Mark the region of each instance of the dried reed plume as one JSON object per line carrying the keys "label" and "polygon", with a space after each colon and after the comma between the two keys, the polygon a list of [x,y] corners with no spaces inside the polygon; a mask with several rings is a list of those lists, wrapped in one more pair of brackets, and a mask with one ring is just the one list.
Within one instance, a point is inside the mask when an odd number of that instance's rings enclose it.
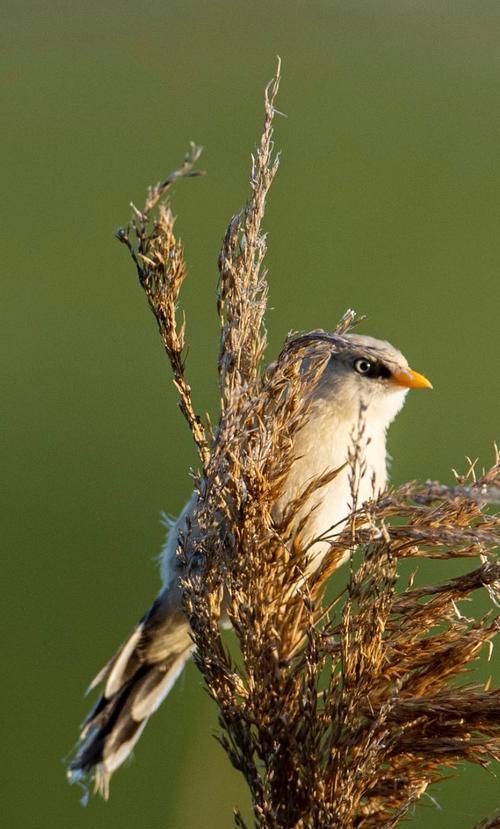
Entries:
{"label": "dried reed plume", "polygon": [[[463,675],[484,649],[489,649],[499,622],[490,614],[473,620],[461,614],[458,603],[484,588],[494,601],[500,572],[492,557],[500,536],[499,519],[483,510],[488,500],[499,500],[500,462],[477,479],[472,468],[452,486],[409,483],[353,510],[349,527],[335,536],[319,571],[307,573],[300,531],[291,533],[302,504],[336,474],[336,469],[314,482],[289,506],[279,527],[270,514],[293,461],[291,440],[306,418],[311,391],[332,350],[344,347],[343,336],[355,322],[355,314],[348,310],[332,335],[319,331],[288,337],[277,361],[263,371],[267,277],[263,263],[267,241],[261,229],[267,194],[279,164],[273,148],[274,104],[279,84],[279,68],[266,90],[264,126],[251,171],[251,197],[243,211],[231,219],[220,254],[217,304],[221,331],[218,365],[221,401],[220,419],[213,433],[195,412],[184,368],[185,323],[176,321],[179,292],[186,273],[182,246],[174,234],[174,218],[165,195],[174,180],[192,175],[201,150],[193,144],[182,167],[149,192],[143,210],[134,209],[131,227],[116,234],[130,251],[170,361],[180,401],[200,457],[201,471],[195,481],[199,504],[192,527],[180,541],[178,555],[186,557],[185,604],[196,646],[196,663],[219,710],[220,741],[234,767],[243,774],[251,792],[255,826],[270,829],[329,827],[368,829],[395,826],[431,783],[441,779],[462,761],[485,765],[500,755],[500,694],[487,685],[464,683]],[[471,571],[447,581],[418,588],[397,578],[399,562],[406,558],[477,559]],[[325,602],[326,583],[347,550],[357,549],[343,577],[347,584],[334,601]],[[220,618],[229,618],[238,641],[239,655],[231,659],[221,639]],[[360,456],[355,439],[350,460],[354,502]],[[500,826],[497,817],[482,822],[483,827]],[[236,810],[235,826],[246,825]]]}

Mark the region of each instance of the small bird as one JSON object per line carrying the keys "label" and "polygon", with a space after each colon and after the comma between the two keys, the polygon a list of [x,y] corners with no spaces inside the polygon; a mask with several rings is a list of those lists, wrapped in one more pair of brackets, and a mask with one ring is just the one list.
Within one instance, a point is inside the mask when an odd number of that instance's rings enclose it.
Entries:
{"label": "small bird", "polygon": [[[311,481],[329,470],[340,470],[330,483],[317,490],[301,508],[309,514],[307,529],[309,548],[308,571],[319,566],[335,534],[345,526],[352,508],[348,460],[355,430],[363,410],[362,474],[358,484],[357,500],[358,506],[380,493],[387,484],[386,431],[403,405],[409,388],[433,388],[423,375],[410,369],[404,356],[390,344],[365,335],[347,334],[344,339],[346,347],[334,351],[314,389],[306,423],[296,434],[293,447],[294,460],[280,496],[273,508],[273,517],[278,522],[288,504],[302,493]],[[162,551],[161,571],[163,587],[152,606],[114,656],[91,683],[90,690],[103,683],[102,695],[83,723],[75,755],[69,764],[68,777],[72,783],[93,776],[96,789],[108,797],[110,776],[128,757],[150,717],[168,694],[194,649],[188,621],[184,613],[179,578],[182,574],[176,553],[179,535],[196,506],[194,494],[171,528]]]}

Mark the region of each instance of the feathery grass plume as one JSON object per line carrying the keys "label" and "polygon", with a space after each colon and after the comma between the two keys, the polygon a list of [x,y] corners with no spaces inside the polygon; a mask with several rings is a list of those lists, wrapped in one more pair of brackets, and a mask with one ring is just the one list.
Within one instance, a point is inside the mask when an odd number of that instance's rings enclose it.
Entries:
{"label": "feathery grass plume", "polygon": [[[191,389],[186,380],[182,355],[185,344],[185,321],[178,327],[176,313],[180,290],[186,275],[186,269],[182,243],[175,238],[174,231],[175,220],[168,203],[160,201],[168,192],[174,182],[181,178],[199,176],[204,173],[194,169],[203,149],[192,142],[182,166],[156,185],[149,188],[145,204],[141,212],[132,203],[133,215],[128,229],[118,228],[116,238],[127,247],[136,266],[140,283],[146,294],[150,308],[157,322],[161,339],[172,368],[174,383],[179,393],[180,408],[189,426],[203,465],[207,464],[209,453],[206,433],[200,418],[194,411],[191,396]],[[157,214],[152,216],[157,207]]]}
{"label": "feathery grass plume", "polygon": [[[266,338],[264,323],[267,296],[266,239],[262,227],[266,198],[280,161],[273,147],[274,105],[280,81],[280,66],[266,90],[264,128],[252,165],[250,198],[243,211],[230,221],[219,259],[218,310],[221,332],[218,366],[221,396],[221,416],[213,435],[195,413],[183,366],[184,324],[178,329],[175,310],[185,270],[182,248],[174,236],[172,212],[161,199],[173,180],[193,173],[200,150],[193,146],[182,168],[150,191],[143,211],[133,210],[132,231],[118,230],[118,237],[129,248],[170,360],[181,405],[199,452],[202,470],[196,478],[197,508],[186,534],[180,538],[178,555],[185,558],[184,599],[196,646],[195,659],[219,712],[219,740],[234,767],[243,774],[250,790],[256,827],[267,829],[327,827],[367,829],[395,826],[426,789],[463,761],[484,765],[500,757],[500,692],[463,679],[464,674],[492,640],[499,624],[492,614],[474,620],[463,615],[457,604],[482,588],[497,602],[500,568],[492,556],[500,537],[500,520],[483,508],[500,493],[500,461],[476,480],[473,467],[452,486],[409,483],[361,505],[356,497],[364,429],[362,411],[349,460],[354,508],[348,526],[339,532],[332,526],[330,548],[318,569],[310,568],[304,504],[340,471],[333,469],[315,480],[284,510],[279,526],[270,514],[293,462],[293,437],[307,418],[311,393],[332,351],[347,347],[343,335],[357,322],[354,312],[348,310],[333,333],[318,331],[288,337],[276,362],[262,370]],[[422,588],[402,583],[397,567],[403,558],[478,559],[469,572]],[[329,577],[349,555],[344,587],[332,602],[324,599]],[[230,620],[240,647],[234,660],[221,640],[220,621]],[[497,817],[479,824],[484,829],[498,825]],[[245,827],[240,813],[235,811],[235,826]]]}

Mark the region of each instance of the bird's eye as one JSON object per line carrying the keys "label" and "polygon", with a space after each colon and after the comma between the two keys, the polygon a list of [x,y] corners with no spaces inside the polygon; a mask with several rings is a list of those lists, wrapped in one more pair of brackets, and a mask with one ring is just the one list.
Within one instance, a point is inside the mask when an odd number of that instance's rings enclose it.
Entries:
{"label": "bird's eye", "polygon": [[354,366],[355,370],[360,374],[365,375],[369,374],[372,369],[372,364],[369,360],[364,358],[360,358],[355,361]]}

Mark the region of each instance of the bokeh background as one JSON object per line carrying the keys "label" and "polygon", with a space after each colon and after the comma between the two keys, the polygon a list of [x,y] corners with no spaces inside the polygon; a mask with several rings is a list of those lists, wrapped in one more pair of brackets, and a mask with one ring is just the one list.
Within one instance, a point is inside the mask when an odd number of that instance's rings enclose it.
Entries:
{"label": "bokeh background", "polygon": [[[436,385],[433,394],[413,393],[390,434],[394,482],[410,478],[451,480],[451,467],[464,468],[466,454],[490,463],[500,397],[498,378],[498,318],[500,291],[500,6],[497,1],[381,0],[136,1],[4,0],[1,7],[3,114],[2,233],[3,513],[3,680],[3,826],[87,829],[230,829],[233,803],[248,807],[245,788],[214,741],[215,711],[192,664],[143,736],[133,763],[114,777],[110,803],[94,800],[83,810],[77,789],[66,785],[62,763],[88,705],[81,692],[151,601],[159,585],[154,559],[163,538],[159,512],[178,513],[190,491],[188,468],[195,460],[152,320],[125,252],[112,237],[115,227],[128,221],[130,199],[141,204],[146,184],[159,180],[181,160],[189,138],[203,144],[206,178],[180,183],[173,197],[190,269],[182,301],[188,317],[188,368],[199,410],[216,410],[216,320],[214,309],[217,252],[229,217],[243,204],[248,192],[249,159],[262,123],[262,90],[281,54],[284,78],[278,104],[288,117],[276,121],[276,140],[283,153],[266,220],[270,246],[270,358],[289,329],[330,328],[348,306],[370,317],[363,330],[393,341]],[[469,827],[495,807],[499,786],[484,770],[468,769],[424,798],[411,817],[410,827]]]}

